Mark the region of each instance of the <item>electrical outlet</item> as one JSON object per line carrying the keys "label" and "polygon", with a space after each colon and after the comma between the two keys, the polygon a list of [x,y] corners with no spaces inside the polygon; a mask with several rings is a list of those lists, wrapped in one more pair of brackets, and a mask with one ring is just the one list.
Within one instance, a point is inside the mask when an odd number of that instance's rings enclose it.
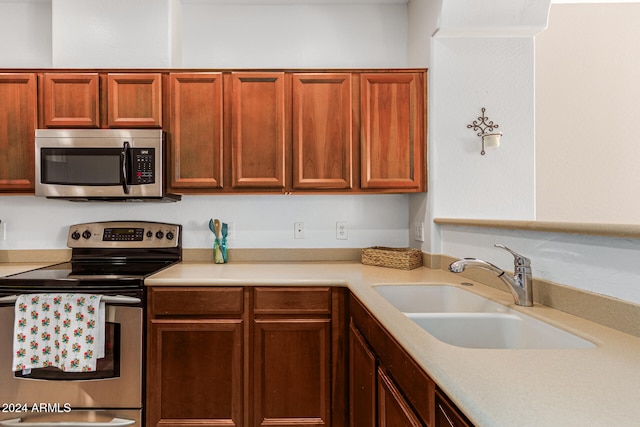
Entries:
{"label": "electrical outlet", "polygon": [[345,221],[337,221],[336,224],[336,239],[339,240],[347,240],[348,238],[348,231],[347,222]]}
{"label": "electrical outlet", "polygon": [[294,222],[294,238],[297,239],[304,239],[304,222]]}
{"label": "electrical outlet", "polygon": [[233,222],[229,222],[231,223],[227,223],[227,241],[230,241],[235,239],[235,223]]}
{"label": "electrical outlet", "polygon": [[0,241],[6,240],[6,222],[0,220]]}
{"label": "electrical outlet", "polygon": [[424,222],[418,222],[414,223],[414,240],[417,241],[424,242]]}

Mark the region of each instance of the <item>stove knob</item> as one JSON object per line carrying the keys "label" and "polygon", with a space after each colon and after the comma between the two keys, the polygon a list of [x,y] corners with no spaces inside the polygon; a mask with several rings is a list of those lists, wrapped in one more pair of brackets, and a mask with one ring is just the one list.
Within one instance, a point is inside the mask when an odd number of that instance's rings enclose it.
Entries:
{"label": "stove knob", "polygon": [[91,236],[92,235],[90,231],[89,230],[85,230],[82,234],[82,237],[86,239],[89,239]]}
{"label": "stove knob", "polygon": [[79,232],[77,230],[72,232],[71,237],[74,240],[79,240],[81,236]]}
{"label": "stove knob", "polygon": [[175,237],[173,232],[170,231],[166,233],[166,238],[169,240],[173,240],[174,238]]}
{"label": "stove knob", "polygon": [[149,230],[148,232],[147,230],[146,236],[149,238],[153,237],[153,232]]}
{"label": "stove knob", "polygon": [[162,231],[158,231],[156,232],[156,236],[158,239],[162,239],[164,237],[164,233]]}

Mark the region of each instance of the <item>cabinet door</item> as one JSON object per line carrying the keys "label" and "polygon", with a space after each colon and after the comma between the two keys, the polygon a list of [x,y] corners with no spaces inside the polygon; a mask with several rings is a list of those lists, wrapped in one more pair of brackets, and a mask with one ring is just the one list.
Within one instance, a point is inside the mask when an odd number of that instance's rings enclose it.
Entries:
{"label": "cabinet door", "polygon": [[95,73],[45,73],[43,79],[43,113],[44,127],[51,128],[59,127],[72,128],[100,128],[99,101],[99,75]]}
{"label": "cabinet door", "polygon": [[424,74],[418,73],[373,73],[361,75],[361,187],[368,189],[399,189],[419,191],[424,190],[425,126],[425,107]]}
{"label": "cabinet door", "polygon": [[365,340],[357,329],[353,322],[350,326],[349,343],[349,379],[350,401],[350,425],[353,427],[376,427],[376,373],[377,365],[375,357]]}
{"label": "cabinet door", "polygon": [[331,328],[330,319],[256,319],[254,325],[254,358],[253,362],[254,374],[254,426],[286,427],[296,425],[326,427],[331,425],[330,384],[330,334]]}
{"label": "cabinet door", "polygon": [[293,187],[297,189],[346,189],[352,187],[352,163],[353,141],[351,74],[320,74],[302,73],[293,75]]}
{"label": "cabinet door", "polygon": [[176,426],[242,426],[243,402],[243,324],[241,319],[217,319],[213,320],[151,320],[148,363],[147,402],[147,422],[149,426],[169,425]]}
{"label": "cabinet door", "polygon": [[424,427],[420,421],[391,379],[383,369],[378,368],[378,418],[380,427]]}
{"label": "cabinet door", "polygon": [[223,89],[221,73],[175,73],[170,75],[170,130],[171,174],[169,185],[173,190],[192,189],[201,190],[222,188],[223,182]]}
{"label": "cabinet door", "polygon": [[127,73],[122,74],[112,73],[107,75],[108,83],[108,126],[118,128],[162,128],[162,77],[160,73],[141,74]]}
{"label": "cabinet door", "polygon": [[0,73],[0,192],[33,192],[35,183],[34,152],[34,146],[35,130],[37,126],[37,112],[36,75],[31,73]]}
{"label": "cabinet door", "polygon": [[231,107],[232,174],[234,188],[261,188],[282,189],[286,186],[285,173],[287,142],[286,131],[287,127],[285,98],[285,73],[256,73],[234,73],[230,76],[232,80]]}
{"label": "cabinet door", "polygon": [[472,427],[472,425],[446,397],[438,390],[436,390],[435,397],[435,402],[436,406],[435,411],[435,427]]}

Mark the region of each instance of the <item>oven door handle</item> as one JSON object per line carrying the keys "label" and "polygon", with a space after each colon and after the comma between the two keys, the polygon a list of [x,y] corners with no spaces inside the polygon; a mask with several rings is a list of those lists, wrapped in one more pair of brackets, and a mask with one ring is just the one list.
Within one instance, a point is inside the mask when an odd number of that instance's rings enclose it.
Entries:
{"label": "oven door handle", "polygon": [[135,424],[135,420],[125,419],[117,417],[108,422],[71,422],[73,421],[65,422],[23,422],[21,418],[9,419],[0,421],[0,426],[5,427],[42,427],[46,426],[63,427],[120,427],[129,426]]}
{"label": "oven door handle", "polygon": [[[102,296],[101,301],[107,304],[137,304],[141,303],[141,299],[136,297],[131,297],[119,295],[114,296]],[[10,296],[0,297],[0,303],[15,303],[19,295],[8,295]]]}

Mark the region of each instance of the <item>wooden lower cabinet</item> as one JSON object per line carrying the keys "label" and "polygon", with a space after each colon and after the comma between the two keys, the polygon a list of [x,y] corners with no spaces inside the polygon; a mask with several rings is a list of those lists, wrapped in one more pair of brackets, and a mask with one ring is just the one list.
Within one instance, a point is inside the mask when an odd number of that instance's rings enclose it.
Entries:
{"label": "wooden lower cabinet", "polygon": [[245,343],[247,323],[245,309],[245,293],[243,287],[221,288],[163,288],[150,288],[149,300],[146,412],[146,426],[245,426],[245,379]]}
{"label": "wooden lower cabinet", "polygon": [[377,361],[375,356],[362,336],[355,325],[351,323],[349,333],[349,374],[350,404],[350,423],[351,427],[375,427],[377,418],[376,412],[377,398]]}
{"label": "wooden lower cabinet", "polygon": [[466,418],[357,298],[342,287],[235,286],[231,287],[150,287],[148,293],[146,400],[146,426],[198,426],[289,427],[293,426],[332,427],[473,427]]}
{"label": "wooden lower cabinet", "polygon": [[242,426],[243,391],[242,320],[231,319],[217,320],[153,320],[150,333],[153,358],[159,360],[149,366],[148,378],[153,378],[154,387],[148,387],[149,404],[149,425],[195,426],[210,425]]}
{"label": "wooden lower cabinet", "polygon": [[349,329],[350,350],[349,361],[350,415],[351,427],[424,427],[430,423],[421,421],[387,371],[381,367],[376,356],[357,326],[352,322]]}
{"label": "wooden lower cabinet", "polygon": [[[340,307],[334,307],[334,290],[328,287],[321,288],[281,287],[259,287],[254,289],[254,338],[253,365],[254,385],[253,390],[254,426],[332,426],[332,386],[339,381],[332,381],[333,352],[339,350],[339,345],[333,346],[332,332],[334,323],[331,315]],[[339,382],[345,384],[341,377]]]}
{"label": "wooden lower cabinet", "polygon": [[295,425],[316,426],[330,426],[330,319],[300,319],[255,320],[254,331],[254,425],[280,427]]}
{"label": "wooden lower cabinet", "polygon": [[149,292],[146,421],[146,426],[304,426],[347,427],[346,333],[345,318],[346,292],[343,288],[315,287],[152,287]]}
{"label": "wooden lower cabinet", "polygon": [[435,427],[472,427],[472,425],[466,418],[444,394],[440,390],[436,390],[435,399],[436,408],[435,415]]}
{"label": "wooden lower cabinet", "polygon": [[440,390],[436,390],[435,384],[417,364],[413,359],[360,302],[355,296],[350,295],[348,305],[350,321],[349,332],[349,368],[350,417],[351,427],[472,427],[472,425]]}
{"label": "wooden lower cabinet", "polygon": [[389,375],[382,369],[378,367],[378,425],[381,427],[424,427],[424,425],[418,418]]}

